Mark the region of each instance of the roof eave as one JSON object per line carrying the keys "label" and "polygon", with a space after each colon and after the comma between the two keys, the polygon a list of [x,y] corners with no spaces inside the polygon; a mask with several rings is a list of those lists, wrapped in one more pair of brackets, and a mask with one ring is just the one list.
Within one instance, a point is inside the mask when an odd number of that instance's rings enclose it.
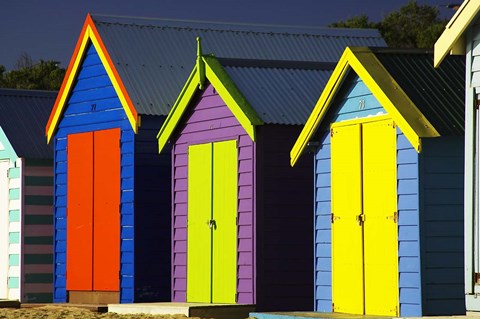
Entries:
{"label": "roof eave", "polygon": [[371,51],[370,49],[364,47],[352,48],[347,47],[342,56],[317,103],[304,128],[300,134],[291,151],[290,155],[291,159],[291,165],[294,166],[304,151],[308,143],[315,133],[329,108],[331,103],[346,75],[349,69],[353,69],[362,80],[375,97],[395,121],[415,149],[420,153],[421,147],[421,138],[439,136],[439,134],[433,126],[428,120],[419,110]]}
{"label": "roof eave", "polygon": [[77,76],[89,42],[94,46],[123,107],[134,132],[137,133],[140,122],[137,112],[114,65],[108,52],[100,36],[90,15],[88,14],[79,37],[60,90],[46,126],[47,143],[50,142],[54,134],[59,123],[75,80]]}
{"label": "roof eave", "polygon": [[157,135],[159,151],[160,153],[171,138],[176,128],[180,122],[194,95],[203,85],[203,80],[208,80],[231,111],[240,123],[252,140],[255,141],[255,126],[263,124],[262,121],[220,64],[217,59],[212,56],[202,56],[197,62],[185,85]]}
{"label": "roof eave", "polygon": [[438,67],[448,54],[465,54],[465,32],[476,17],[480,10],[480,0],[465,0],[446,26],[444,31],[436,42],[434,48],[434,67]]}

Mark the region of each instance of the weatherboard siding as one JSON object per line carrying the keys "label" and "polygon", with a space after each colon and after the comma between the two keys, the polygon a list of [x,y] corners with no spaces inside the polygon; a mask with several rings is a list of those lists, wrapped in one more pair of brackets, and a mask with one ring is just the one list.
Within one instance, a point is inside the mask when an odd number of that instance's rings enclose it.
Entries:
{"label": "weatherboard siding", "polygon": [[422,265],[423,281],[422,289],[425,293],[424,306],[424,315],[449,315],[465,313],[464,288],[464,222],[463,205],[464,187],[463,183],[464,169],[464,145],[462,136],[456,137],[441,137],[433,139],[424,140],[422,147],[422,179],[421,188],[423,201],[422,205],[421,228],[423,247],[422,251],[423,259]]}
{"label": "weatherboard siding", "polygon": [[313,310],[313,304],[313,221],[312,217],[313,205],[313,180],[312,176],[313,162],[311,157],[302,158],[292,169],[289,162],[289,152],[301,130],[301,125],[284,125],[264,124],[256,128],[256,165],[257,169],[255,190],[257,198],[256,215],[256,270],[257,285],[256,301],[257,311],[278,311]]}
{"label": "weatherboard siding", "polygon": [[[401,131],[397,127],[397,204],[399,216],[398,229],[398,239],[400,316],[421,316],[420,246],[419,231],[419,203],[418,180],[418,155]],[[315,262],[314,266],[315,286],[315,311],[332,312],[332,253],[331,230],[331,159],[329,127],[324,127],[319,135],[320,145],[315,156]],[[334,110],[327,117],[325,123],[331,123],[386,114],[386,112],[363,82],[355,73],[351,72],[347,77],[335,99],[330,109]]]}
{"label": "weatherboard siding", "polygon": [[471,42],[467,46],[467,52],[471,52],[471,57],[472,61],[471,65],[467,65],[467,70],[470,74],[471,80],[471,87],[473,87],[477,96],[480,96],[480,24],[478,20],[473,26],[471,31],[472,35]]}
{"label": "weatherboard siding", "polygon": [[419,155],[398,127],[397,128],[397,164],[397,199],[398,221],[398,256],[400,316],[422,316],[422,310],[421,270],[420,267],[421,262],[420,243],[420,222],[419,218],[420,210],[419,177]]}
{"label": "weatherboard siding", "polygon": [[81,66],[54,139],[55,146],[54,165],[55,218],[54,223],[55,227],[54,286],[54,302],[67,302],[66,285],[66,242],[67,170],[67,135],[77,133],[116,128],[120,128],[121,132],[120,141],[121,155],[121,185],[120,212],[121,216],[120,269],[120,302],[134,302],[134,190],[133,186],[134,172],[134,133],[122,106],[94,47],[90,45]]}
{"label": "weatherboard siding", "polygon": [[321,312],[332,312],[332,238],[331,215],[331,151],[330,131],[325,131],[320,138],[320,145],[315,155],[314,199],[315,203],[314,212],[314,284],[314,299],[315,301],[314,310]]}
{"label": "weatherboard siding", "polygon": [[176,302],[186,302],[187,260],[187,232],[188,152],[188,146],[192,145],[233,139],[238,141],[238,189],[237,264],[237,283],[238,303],[243,304],[255,303],[254,238],[254,155],[255,149],[254,144],[240,124],[211,85],[208,85],[202,93],[191,101],[192,105],[184,116],[185,120],[177,130],[176,139],[173,145],[172,168],[172,199],[173,213],[172,234],[173,238],[172,245],[172,300]]}
{"label": "weatherboard siding", "polygon": [[135,194],[135,215],[134,219],[135,229],[140,230],[135,232],[135,302],[162,301],[171,301],[171,295],[170,287],[171,281],[171,167],[171,155],[168,145],[159,156],[156,135],[165,120],[165,116],[149,116],[143,115],[141,128],[135,136],[135,180],[125,178],[123,187],[128,188],[134,182]]}
{"label": "weatherboard siding", "polygon": [[52,302],[53,298],[53,162],[51,159],[41,160],[26,159],[24,164],[23,185],[24,189],[23,198],[24,202],[23,207],[23,226],[24,230],[23,243],[23,259],[22,298],[23,302],[32,303],[37,303]]}

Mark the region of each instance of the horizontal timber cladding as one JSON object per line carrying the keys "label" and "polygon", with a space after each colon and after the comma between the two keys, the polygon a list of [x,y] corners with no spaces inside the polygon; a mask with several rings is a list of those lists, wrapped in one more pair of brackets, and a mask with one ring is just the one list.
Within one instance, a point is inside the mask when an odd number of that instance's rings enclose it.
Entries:
{"label": "horizontal timber cladding", "polygon": [[166,148],[159,156],[158,151],[158,145],[156,137],[158,130],[162,125],[165,117],[161,116],[144,116],[142,118],[142,125],[138,133],[135,137],[135,181],[134,185],[135,191],[135,216],[134,220],[135,228],[139,230],[135,232],[135,262],[134,266],[135,272],[135,302],[164,301],[171,301],[171,293],[170,289],[171,279],[171,167],[171,157],[170,150]]}
{"label": "horizontal timber cladding", "polygon": [[439,138],[424,140],[422,154],[420,158],[421,176],[421,181],[420,185],[422,214],[421,215],[422,267],[422,291],[425,296],[423,302],[423,310],[426,315],[448,315],[465,313],[464,286],[464,189],[463,181],[464,175],[464,145],[462,136],[455,137],[445,136]]}
{"label": "horizontal timber cladding", "polygon": [[[451,315],[465,313],[463,290],[463,167],[463,137],[444,136],[435,138],[423,138],[421,153],[416,151],[401,130],[397,126],[396,145],[396,168],[398,228],[398,242],[399,316]],[[316,139],[319,143],[315,156],[315,311],[332,312],[332,277],[331,170],[331,147],[330,124],[350,120],[353,125],[373,120],[378,114],[385,116],[386,112],[359,77],[353,72],[347,76],[333,102],[324,124],[317,133]]]}
{"label": "horizontal timber cladding", "polygon": [[116,128],[120,129],[120,215],[120,276],[120,302],[134,302],[134,233],[133,229],[134,223],[134,143],[135,135],[127,118],[113,87],[94,47],[90,46],[79,70],[76,81],[54,139],[55,158],[54,167],[55,216],[54,223],[55,227],[54,282],[54,302],[67,302],[66,279],[66,244],[67,236],[66,232],[67,218],[67,136],[71,134]]}
{"label": "horizontal timber cladding", "polygon": [[248,304],[255,303],[254,260],[254,172],[255,168],[254,157],[254,144],[239,123],[214,89],[209,84],[201,95],[192,100],[192,106],[185,116],[185,120],[177,130],[176,139],[173,145],[172,168],[172,204],[173,208],[172,235],[172,258],[173,262],[172,273],[172,300],[176,302],[186,302],[187,272],[187,232],[188,152],[189,145],[228,140],[238,140],[238,189],[237,262],[237,302],[241,304]]}
{"label": "horizontal timber cladding", "polygon": [[[44,303],[53,301],[53,186],[53,160],[43,160],[25,159],[23,174],[24,175],[23,184],[24,190],[23,223],[24,227],[23,242],[23,257],[24,255],[22,278],[22,301],[29,303]],[[29,228],[31,232],[26,232]]]}
{"label": "horizontal timber cladding", "polygon": [[301,130],[301,125],[279,125],[269,124],[257,127],[256,160],[256,196],[257,200],[256,211],[256,276],[257,280],[256,303],[258,311],[292,311],[300,309],[307,310],[313,310],[313,220],[312,216],[313,208],[313,180],[312,175],[313,161],[311,156],[305,156],[292,168],[289,162],[289,152]]}

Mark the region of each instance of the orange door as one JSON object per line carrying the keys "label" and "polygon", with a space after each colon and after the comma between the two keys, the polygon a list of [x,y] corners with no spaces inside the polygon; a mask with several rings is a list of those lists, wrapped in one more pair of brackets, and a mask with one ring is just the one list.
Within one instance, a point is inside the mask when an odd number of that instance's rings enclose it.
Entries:
{"label": "orange door", "polygon": [[68,135],[67,162],[67,290],[82,291],[119,291],[120,251],[120,129],[115,129]]}
{"label": "orange door", "polygon": [[93,184],[93,132],[69,135],[67,142],[67,161],[68,165],[67,178],[67,284],[67,290],[92,290],[93,276],[92,270],[93,254],[93,194],[92,190]]}
{"label": "orange door", "polygon": [[120,129],[114,130],[95,131],[94,136],[94,214],[93,221],[94,219],[93,287],[94,291],[119,291],[120,241],[120,149],[119,145],[120,135]]}

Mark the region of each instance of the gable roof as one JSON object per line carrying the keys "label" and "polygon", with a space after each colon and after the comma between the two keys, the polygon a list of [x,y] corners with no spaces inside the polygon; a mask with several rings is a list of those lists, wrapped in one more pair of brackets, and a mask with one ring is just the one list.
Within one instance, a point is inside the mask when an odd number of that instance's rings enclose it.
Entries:
{"label": "gable roof", "polygon": [[47,140],[51,139],[62,113],[82,58],[86,45],[91,42],[99,53],[135,131],[139,127],[137,114],[152,115],[167,115],[174,103],[190,72],[194,66],[195,50],[192,45],[197,37],[202,37],[205,52],[214,52],[219,57],[247,59],[298,61],[336,62],[346,45],[386,46],[377,30],[338,29],[306,27],[253,25],[170,20],[99,16],[88,16],[76,48],[56,104],[47,127]]}
{"label": "gable roof", "polygon": [[463,104],[464,85],[463,80],[465,65],[464,58],[451,56],[440,69],[435,70],[432,65],[432,54],[420,51],[412,52],[389,49],[347,48],[334,71],[307,122],[291,151],[290,155],[292,166],[297,161],[314,135],[328,111],[347,74],[352,70],[356,73],[400,128],[417,152],[421,150],[421,138],[445,135],[456,135],[463,134],[463,121],[464,117]]}
{"label": "gable roof", "polygon": [[255,126],[265,124],[303,125],[311,111],[314,102],[318,96],[319,88],[323,87],[332,71],[333,65],[329,63],[312,63],[285,61],[220,59],[210,56],[199,55],[197,62],[188,80],[165,122],[157,135],[160,152],[171,137],[186,111],[190,102],[199,89],[203,88],[205,80],[209,81],[251,138],[255,141]]}
{"label": "gable roof", "polygon": [[53,158],[53,149],[51,145],[47,145],[43,137],[44,128],[58,92],[50,91],[20,90],[8,89],[0,89],[0,126],[3,130],[12,146],[17,156],[34,159],[49,159]]}
{"label": "gable roof", "polygon": [[465,32],[466,30],[476,18],[480,10],[480,0],[465,0],[446,26],[444,31],[435,44],[434,51],[434,66],[438,67],[440,64],[449,53],[456,54],[465,54]]}

